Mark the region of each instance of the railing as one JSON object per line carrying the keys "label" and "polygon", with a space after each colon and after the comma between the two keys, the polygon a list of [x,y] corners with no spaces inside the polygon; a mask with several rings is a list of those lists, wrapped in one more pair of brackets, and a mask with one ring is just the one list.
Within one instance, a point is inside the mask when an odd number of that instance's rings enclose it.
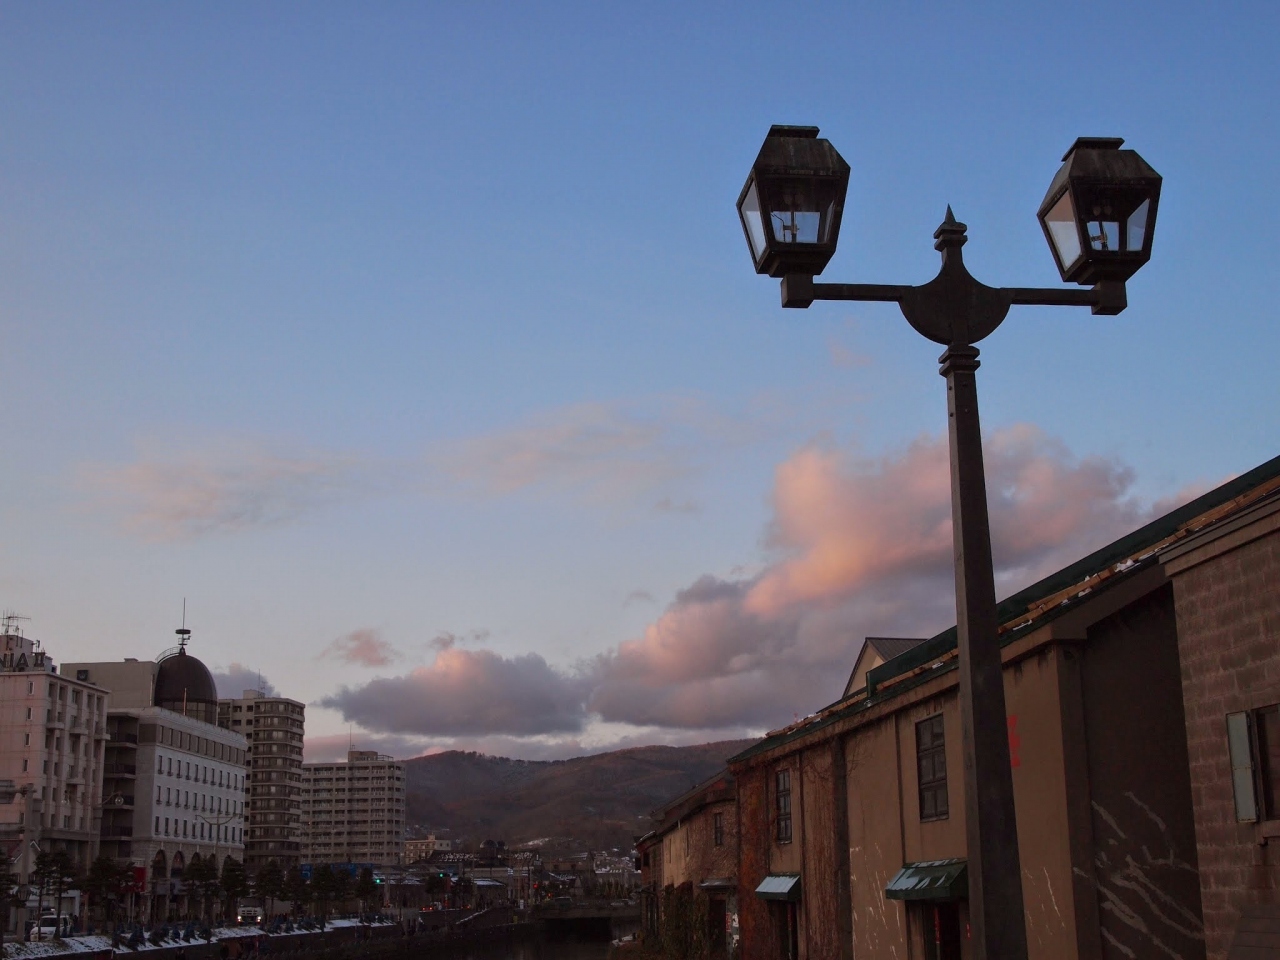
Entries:
{"label": "railing", "polygon": [[132,837],[134,832],[131,824],[124,826],[104,826],[100,834],[104,837]]}
{"label": "railing", "polygon": [[136,776],[137,768],[135,764],[107,763],[103,767],[104,775],[123,775]]}

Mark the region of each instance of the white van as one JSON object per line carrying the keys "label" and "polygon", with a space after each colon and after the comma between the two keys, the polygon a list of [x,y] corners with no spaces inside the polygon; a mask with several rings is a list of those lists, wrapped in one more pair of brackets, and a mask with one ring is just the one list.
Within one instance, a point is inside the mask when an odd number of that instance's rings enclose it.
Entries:
{"label": "white van", "polygon": [[245,924],[255,924],[261,922],[263,915],[263,908],[259,906],[244,905],[239,908],[237,915],[238,922]]}

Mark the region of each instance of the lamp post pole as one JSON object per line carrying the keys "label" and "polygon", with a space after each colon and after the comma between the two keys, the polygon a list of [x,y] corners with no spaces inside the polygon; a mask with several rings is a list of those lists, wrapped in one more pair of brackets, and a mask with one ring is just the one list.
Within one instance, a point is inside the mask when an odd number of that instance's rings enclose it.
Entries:
{"label": "lamp post pole", "polygon": [[1069,149],[1038,214],[1062,277],[1090,288],[992,288],[975,280],[962,262],[967,229],[950,210],[933,235],[942,265],[935,279],[920,286],[813,282],[835,252],[850,167],[814,127],[775,126],[769,133],[738,201],[739,214],[757,271],[781,279],[782,306],[805,309],[816,300],[897,302],[907,321],[922,335],[944,346],[939,369],[947,384],[960,703],[972,954],[977,960],[1026,960],[1027,948],[1022,888],[976,380],[979,352],[975,344],[996,330],[1014,304],[1089,306],[1094,314],[1115,315],[1127,307],[1126,280],[1149,259],[1161,177],[1117,138],[1081,138]]}
{"label": "lamp post pole", "polygon": [[967,241],[966,226],[956,220],[950,208],[933,236],[943,264],[935,280],[920,286],[815,283],[810,275],[786,274],[781,283],[783,307],[807,307],[815,300],[896,301],[910,324],[926,337],[945,346],[939,369],[947,384],[959,675],[971,938],[974,957],[984,960],[1025,960],[1027,953],[1024,910],[998,628],[991,543],[976,380],[979,352],[973,344],[996,330],[1013,304],[1090,306],[1095,314],[1118,314],[1126,305],[1125,284],[1117,281],[1100,282],[1088,290],[1064,288],[991,288],[976,281],[964,265],[961,249]]}

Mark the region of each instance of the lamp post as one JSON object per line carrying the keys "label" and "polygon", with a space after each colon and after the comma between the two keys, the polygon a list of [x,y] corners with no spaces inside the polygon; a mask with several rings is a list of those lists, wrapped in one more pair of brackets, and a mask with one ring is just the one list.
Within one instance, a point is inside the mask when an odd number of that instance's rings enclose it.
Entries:
{"label": "lamp post", "polygon": [[933,236],[942,261],[937,277],[921,286],[814,283],[836,250],[850,167],[815,127],[773,126],[738,198],[738,211],[757,272],[781,279],[782,306],[805,309],[815,300],[896,301],[912,328],[945,347],[938,371],[947,381],[961,716],[972,955],[983,960],[1026,960],[1027,950],[1021,881],[976,383],[979,350],[973,345],[996,330],[1014,304],[1089,306],[1094,314],[1115,315],[1127,307],[1125,281],[1149,259],[1162,178],[1119,138],[1079,138],[1068,151],[1037,213],[1062,278],[1090,288],[990,288],[970,276],[961,257],[967,229],[949,209]]}

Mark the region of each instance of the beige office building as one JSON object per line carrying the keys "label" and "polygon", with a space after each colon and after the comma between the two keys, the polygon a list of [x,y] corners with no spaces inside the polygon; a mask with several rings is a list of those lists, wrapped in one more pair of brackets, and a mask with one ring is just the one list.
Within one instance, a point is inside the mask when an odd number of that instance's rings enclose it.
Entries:
{"label": "beige office building", "polygon": [[11,780],[17,793],[12,802],[0,804],[0,853],[16,858],[18,875],[25,881],[33,862],[33,841],[42,850],[65,849],[82,870],[97,856],[108,699],[106,692],[73,678],[74,674],[60,675],[51,657],[36,642],[19,634],[8,622],[0,640],[0,780]]}
{"label": "beige office building", "polygon": [[220,700],[218,706],[218,725],[246,737],[249,745],[249,766],[247,802],[246,864],[254,873],[274,859],[284,870],[300,862],[302,766],[305,723],[305,705],[292,699],[262,695],[259,691],[245,690],[242,698]]}
{"label": "beige office building", "polygon": [[302,768],[303,860],[310,863],[349,863],[395,865],[403,862],[405,850],[404,830],[405,814],[405,764],[373,751],[349,751],[347,762],[304,764]]}

